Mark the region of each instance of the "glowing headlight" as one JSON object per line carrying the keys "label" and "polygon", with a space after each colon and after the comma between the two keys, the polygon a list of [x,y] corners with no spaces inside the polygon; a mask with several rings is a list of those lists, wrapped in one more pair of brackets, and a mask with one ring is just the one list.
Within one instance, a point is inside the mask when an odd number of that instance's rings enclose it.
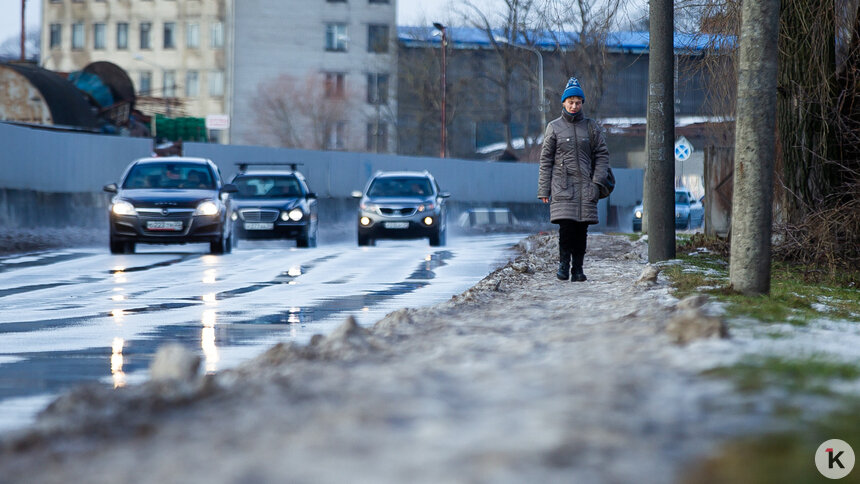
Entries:
{"label": "glowing headlight", "polygon": [[213,201],[204,201],[198,205],[193,215],[199,215],[208,216],[217,215],[220,210],[219,206]]}
{"label": "glowing headlight", "polygon": [[360,224],[363,226],[368,226],[371,222],[371,220],[367,217],[365,216],[360,218]]}
{"label": "glowing headlight", "polygon": [[371,212],[378,213],[378,205],[369,203],[363,203],[359,205],[362,211],[363,210]]}
{"label": "glowing headlight", "polygon": [[131,203],[123,201],[118,201],[113,204],[111,209],[114,214],[121,215],[138,215],[134,207]]}
{"label": "glowing headlight", "polygon": [[428,210],[426,211],[432,210],[436,207],[433,203],[429,203],[425,205],[423,204],[418,206],[418,212],[422,212],[426,210]]}
{"label": "glowing headlight", "polygon": [[300,209],[296,208],[295,208],[288,213],[288,217],[293,221],[299,221],[303,218],[304,214]]}
{"label": "glowing headlight", "polygon": [[637,209],[634,213],[635,218],[640,219],[642,218],[642,211],[638,210]]}
{"label": "glowing headlight", "polygon": [[231,220],[235,221],[238,220],[238,214],[235,212],[234,211],[231,215]]}
{"label": "glowing headlight", "polygon": [[429,226],[433,224],[433,218],[428,216],[423,219],[424,224]]}

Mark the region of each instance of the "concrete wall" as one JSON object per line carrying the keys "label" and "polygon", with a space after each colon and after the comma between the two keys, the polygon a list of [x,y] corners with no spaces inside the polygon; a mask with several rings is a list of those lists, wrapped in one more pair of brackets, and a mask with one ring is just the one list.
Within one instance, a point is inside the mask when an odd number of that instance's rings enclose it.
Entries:
{"label": "concrete wall", "polygon": [[[105,184],[117,181],[128,164],[134,159],[151,155],[151,142],[147,139],[38,130],[0,123],[0,226],[77,225],[102,225],[106,219],[104,212],[110,197],[101,190]],[[492,162],[347,152],[333,152],[195,143],[185,143],[185,155],[212,158],[228,181],[236,172],[238,162],[273,162],[303,163],[299,169],[306,177],[312,190],[320,196],[321,216],[330,220],[344,220],[350,217],[355,204],[349,194],[354,190],[361,190],[376,170],[428,170],[435,176],[441,188],[451,193],[451,214],[455,216],[467,208],[483,206],[508,207],[523,221],[548,222],[548,209],[536,199],[538,168],[536,164]],[[613,212],[620,221],[622,211],[631,209],[642,194],[642,170],[614,169],[618,185],[610,199],[612,208],[603,199],[600,206],[601,220],[613,222]]]}

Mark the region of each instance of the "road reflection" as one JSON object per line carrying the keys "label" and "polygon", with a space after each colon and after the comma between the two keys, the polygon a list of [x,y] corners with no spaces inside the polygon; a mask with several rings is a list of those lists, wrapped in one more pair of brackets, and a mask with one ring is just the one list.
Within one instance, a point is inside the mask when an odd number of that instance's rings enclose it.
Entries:
{"label": "road reflection", "polygon": [[204,354],[205,362],[205,371],[209,373],[217,372],[219,359],[218,349],[216,345],[215,336],[215,330],[216,314],[215,310],[207,310],[203,312],[202,321],[203,327],[201,333],[201,348]]}
{"label": "road reflection", "polygon": [[126,383],[126,376],[123,370],[124,359],[122,352],[125,343],[123,338],[115,337],[112,342],[111,371],[114,388],[124,387]]}

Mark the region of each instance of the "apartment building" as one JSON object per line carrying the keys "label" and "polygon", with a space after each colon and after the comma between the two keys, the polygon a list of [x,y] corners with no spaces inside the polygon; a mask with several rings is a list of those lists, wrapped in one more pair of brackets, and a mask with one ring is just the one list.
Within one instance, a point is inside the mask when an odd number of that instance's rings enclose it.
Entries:
{"label": "apartment building", "polygon": [[238,1],[233,16],[235,39],[232,55],[232,70],[228,77],[233,77],[232,138],[236,143],[298,146],[311,149],[343,149],[353,151],[390,152],[394,150],[396,138],[394,131],[396,116],[396,53],[395,0],[241,0],[241,7]]}
{"label": "apartment building", "polygon": [[203,117],[208,114],[225,113],[228,107],[227,21],[232,1],[227,0],[42,0],[42,66],[48,69],[67,72],[83,69],[87,64],[97,61],[113,62],[127,71],[135,85],[140,106],[151,114]]}
{"label": "apartment building", "polygon": [[43,0],[42,39],[44,68],[60,71],[76,71],[95,61],[110,61],[127,70],[142,101],[149,101],[150,113],[203,117],[209,114],[230,114],[231,127],[221,142],[341,150],[391,152],[396,145],[396,53],[395,0]]}

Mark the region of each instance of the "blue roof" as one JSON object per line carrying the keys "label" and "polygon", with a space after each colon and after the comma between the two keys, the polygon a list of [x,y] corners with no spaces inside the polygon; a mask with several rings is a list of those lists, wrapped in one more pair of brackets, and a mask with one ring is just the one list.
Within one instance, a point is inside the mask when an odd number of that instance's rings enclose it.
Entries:
{"label": "blue roof", "polygon": [[[543,50],[553,50],[559,47],[563,49],[575,47],[580,34],[573,32],[547,31],[533,31],[525,34],[521,33],[517,34],[515,44],[526,46],[534,46]],[[711,49],[717,50],[732,47],[734,43],[734,37],[700,33],[696,34],[674,33],[674,47],[676,51],[696,52]],[[639,53],[647,52],[649,48],[649,31],[621,31],[608,33],[605,45],[612,50]],[[485,30],[472,27],[448,27],[446,31],[453,48],[486,48],[492,46],[491,38]],[[402,44],[412,47],[432,45],[438,45],[442,39],[439,33],[433,26],[400,26],[398,30],[398,39]],[[492,30],[492,38],[511,39],[512,35],[500,29]]]}

